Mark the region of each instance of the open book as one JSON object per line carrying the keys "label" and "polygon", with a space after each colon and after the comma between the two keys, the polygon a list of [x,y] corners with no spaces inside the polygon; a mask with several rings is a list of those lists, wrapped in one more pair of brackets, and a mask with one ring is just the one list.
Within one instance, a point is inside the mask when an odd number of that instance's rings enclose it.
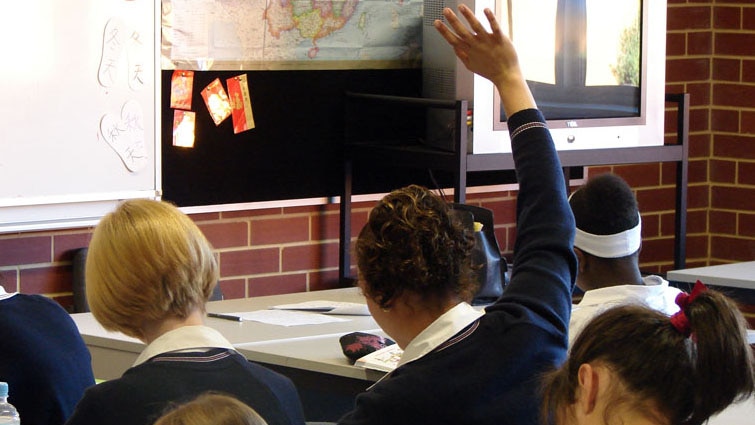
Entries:
{"label": "open book", "polygon": [[389,372],[396,368],[403,353],[403,351],[397,344],[393,344],[375,351],[356,360],[355,365],[366,368],[380,371]]}

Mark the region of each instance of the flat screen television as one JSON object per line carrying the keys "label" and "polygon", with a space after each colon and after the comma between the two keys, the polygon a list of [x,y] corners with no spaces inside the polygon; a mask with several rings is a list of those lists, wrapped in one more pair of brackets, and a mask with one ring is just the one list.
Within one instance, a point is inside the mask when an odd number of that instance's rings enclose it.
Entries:
{"label": "flat screen television", "polygon": [[[456,11],[460,1],[471,7],[480,21],[489,28],[483,13],[484,7],[494,10],[503,31],[511,38],[517,49],[521,66],[539,107],[544,113],[558,150],[601,149],[662,145],[664,129],[666,0],[424,0],[423,37],[423,97],[469,100],[472,118],[468,136],[470,153],[511,152],[505,116],[496,88],[489,81],[468,71],[431,24],[436,19],[442,19],[442,8],[449,7]],[[426,144],[442,149],[450,149],[453,117],[446,111],[432,111],[428,116]]]}

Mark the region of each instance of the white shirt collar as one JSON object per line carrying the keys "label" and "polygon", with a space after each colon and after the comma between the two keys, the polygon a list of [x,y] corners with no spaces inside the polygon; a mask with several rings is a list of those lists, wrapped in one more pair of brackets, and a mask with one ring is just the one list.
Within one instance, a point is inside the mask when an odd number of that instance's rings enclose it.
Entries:
{"label": "white shirt collar", "polygon": [[18,294],[17,292],[7,293],[2,285],[0,285],[0,301],[13,297],[14,295]]}
{"label": "white shirt collar", "polygon": [[485,312],[476,309],[467,303],[462,302],[449,310],[438,318],[415,337],[405,348],[398,365],[399,366],[420,358],[432,351],[437,347],[455,335],[482,316]]}
{"label": "white shirt collar", "polygon": [[139,356],[133,366],[135,366],[145,362],[156,355],[182,350],[212,348],[221,348],[234,349],[231,343],[216,330],[206,326],[184,326],[165,333],[150,343]]}

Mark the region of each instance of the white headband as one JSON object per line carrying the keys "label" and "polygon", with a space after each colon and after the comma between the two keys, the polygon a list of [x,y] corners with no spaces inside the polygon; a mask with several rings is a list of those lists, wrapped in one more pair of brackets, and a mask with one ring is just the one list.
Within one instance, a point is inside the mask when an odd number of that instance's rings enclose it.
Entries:
{"label": "white headband", "polygon": [[641,240],[641,217],[638,213],[638,224],[634,227],[620,233],[608,235],[596,235],[581,230],[577,228],[573,245],[581,250],[601,258],[620,258],[634,253],[640,248]]}

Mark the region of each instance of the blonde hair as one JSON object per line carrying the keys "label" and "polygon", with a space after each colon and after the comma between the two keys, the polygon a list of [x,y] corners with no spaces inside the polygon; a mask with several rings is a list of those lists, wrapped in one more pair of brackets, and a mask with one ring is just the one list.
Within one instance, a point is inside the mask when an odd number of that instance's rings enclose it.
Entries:
{"label": "blonde hair", "polygon": [[171,317],[185,318],[196,308],[204,309],[204,304],[208,300],[219,277],[218,267],[210,244],[195,223],[172,204],[161,201],[141,199],[125,201],[103,218],[96,228],[89,246],[86,264],[86,295],[93,315],[106,329],[120,331],[127,335],[140,338],[142,324]]}
{"label": "blonde hair", "polygon": [[205,393],[193,400],[169,411],[157,420],[153,425],[267,425],[266,421],[252,408],[233,397],[216,393]]}

